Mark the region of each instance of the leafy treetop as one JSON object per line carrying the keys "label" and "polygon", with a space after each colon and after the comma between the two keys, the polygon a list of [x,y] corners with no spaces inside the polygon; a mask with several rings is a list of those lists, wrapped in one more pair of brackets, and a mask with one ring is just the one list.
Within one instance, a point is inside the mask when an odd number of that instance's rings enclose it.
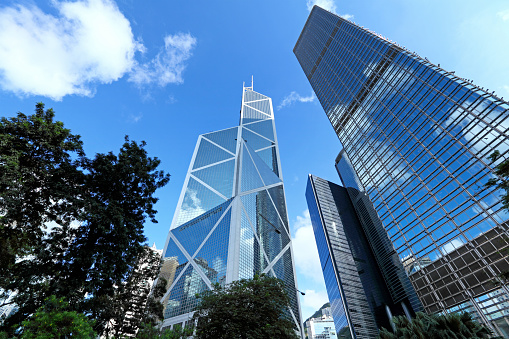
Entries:
{"label": "leafy treetop", "polygon": [[288,315],[289,299],[285,291],[284,284],[281,280],[264,275],[260,275],[253,278],[235,281],[225,287],[215,284],[213,291],[206,291],[198,295],[201,301],[195,312],[193,319],[197,320],[196,335],[197,339],[220,338],[240,338],[244,339],[267,338],[298,338],[295,324]]}
{"label": "leafy treetop", "polygon": [[15,118],[1,118],[0,123],[0,291],[18,291],[12,302],[17,303],[18,311],[7,319],[0,327],[10,331],[44,305],[47,298],[53,295],[57,298],[66,297],[71,310],[85,314],[94,322],[94,331],[101,333],[118,308],[118,295],[125,295],[126,283],[136,270],[146,239],[143,233],[144,223],[147,218],[155,222],[155,191],[167,184],[170,176],[157,169],[161,160],[148,156],[144,142],[137,143],[126,138],[118,153],[97,154],[92,158],[86,158],[79,135],[73,135],[60,121],[54,121],[54,112],[39,102],[33,115],[18,114]]}
{"label": "leafy treetop", "polygon": [[378,338],[383,339],[416,338],[414,339],[441,339],[445,338],[468,339],[484,339],[491,338],[491,331],[473,319],[471,315],[467,312],[461,313],[453,313],[444,315],[432,314],[426,314],[418,311],[415,318],[410,321],[405,316],[397,316],[393,318],[396,329],[393,333],[384,328],[380,332]]}

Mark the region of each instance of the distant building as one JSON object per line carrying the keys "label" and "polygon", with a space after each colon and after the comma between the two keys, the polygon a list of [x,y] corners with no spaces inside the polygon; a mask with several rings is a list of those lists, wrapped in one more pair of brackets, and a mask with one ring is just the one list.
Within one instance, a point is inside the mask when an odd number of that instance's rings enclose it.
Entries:
{"label": "distant building", "polygon": [[106,326],[104,331],[100,338],[109,338],[116,334],[126,338],[135,337],[138,330],[137,324],[140,314],[145,306],[148,298],[152,292],[157,277],[146,277],[147,270],[157,274],[161,261],[162,250],[157,249],[155,243],[150,247],[144,247],[150,250],[156,256],[150,257],[150,261],[138,261],[136,268],[130,275],[125,283],[127,291],[130,303],[127,309],[123,309],[124,315],[122,322],[122,333],[115,333],[117,324],[115,319],[111,319]]}
{"label": "distant building", "polygon": [[325,307],[327,308],[324,308],[321,310],[322,314],[322,316],[331,317],[332,317],[331,312],[331,308],[329,307]]}
{"label": "distant building", "polygon": [[[322,308],[322,317],[316,318],[312,318],[305,323],[308,339],[334,339],[338,338],[337,336],[335,327],[333,319],[330,315],[325,315]],[[330,308],[327,308],[329,312],[325,311],[330,314]]]}
{"label": "distant building", "polygon": [[[399,303],[412,293],[399,268],[399,262],[405,262],[407,275],[425,311],[434,313],[468,309],[481,321],[499,335],[508,333],[509,288],[504,284],[492,284],[498,275],[509,270],[508,237],[509,239],[508,214],[505,210],[496,187],[485,187],[490,178],[498,178],[494,167],[509,156],[509,103],[496,95],[394,43],[384,37],[315,5],[293,50],[343,147],[336,163],[343,185],[347,189],[394,303]],[[493,164],[489,157],[497,149],[502,158]]]}
{"label": "distant building", "polygon": [[[306,193],[306,197],[330,304],[330,312],[333,318],[337,332],[351,338],[365,339],[376,337],[380,327],[391,328],[391,316],[400,315],[412,316],[415,312],[410,299],[417,299],[414,291],[398,302],[392,300],[389,289],[383,278],[370,245],[346,189],[338,185],[310,174]],[[398,262],[394,263],[390,262],[385,265],[398,274],[393,280],[398,284],[406,284],[411,287],[402,265]]]}

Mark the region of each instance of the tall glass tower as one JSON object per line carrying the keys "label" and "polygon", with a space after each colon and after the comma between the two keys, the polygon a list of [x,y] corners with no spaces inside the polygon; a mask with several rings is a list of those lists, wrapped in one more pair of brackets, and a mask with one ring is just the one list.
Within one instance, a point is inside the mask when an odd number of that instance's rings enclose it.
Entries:
{"label": "tall glass tower", "polygon": [[302,334],[302,324],[296,282],[290,233],[272,104],[271,99],[254,91],[252,86],[243,88],[240,125],[199,136],[174,216],[164,251],[163,260],[164,275],[168,280],[168,289],[164,298],[164,327],[189,321],[197,304],[196,294],[212,287],[216,282],[223,285],[242,278],[251,278],[256,274],[264,273],[284,281],[290,300],[287,316],[295,322],[296,329]]}
{"label": "tall glass tower", "polygon": [[[467,310],[498,333],[509,337],[509,288],[503,283],[494,283],[500,273],[509,270],[508,247],[508,214],[502,210],[499,191],[484,186],[489,179],[496,177],[492,164],[488,157],[497,149],[504,159],[509,156],[509,104],[495,95],[407,50],[379,35],[315,6],[293,50],[343,146],[336,162],[343,184],[347,189],[385,280],[390,281],[394,273],[384,271],[383,264],[400,260],[425,310],[429,312],[445,312]],[[392,298],[397,298],[404,288],[391,290]],[[386,233],[391,242],[377,241],[385,236],[381,233]]]}
{"label": "tall glass tower", "polygon": [[[393,285],[389,286],[385,283],[367,239],[346,189],[333,183],[309,174],[306,197],[328,296],[338,338],[345,337],[361,339],[376,338],[379,327],[391,328],[391,317],[397,315],[411,317],[414,313],[412,298],[417,299],[414,291],[394,302],[389,291],[394,285],[399,286],[402,282],[396,281]],[[403,272],[403,267],[397,267]]]}

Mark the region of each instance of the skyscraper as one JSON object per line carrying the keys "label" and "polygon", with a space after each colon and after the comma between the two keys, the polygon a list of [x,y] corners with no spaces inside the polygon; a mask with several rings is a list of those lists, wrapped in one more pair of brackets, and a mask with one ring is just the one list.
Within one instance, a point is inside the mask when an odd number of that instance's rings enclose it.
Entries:
{"label": "skyscraper", "polygon": [[[400,315],[410,317],[422,308],[399,261],[383,264],[384,269],[397,273],[386,283],[371,248],[346,189],[333,183],[309,174],[306,197],[325,282],[338,337],[344,336],[359,339],[376,337],[379,327],[391,328],[391,316]],[[392,291],[406,284],[406,291],[395,296]]]}
{"label": "skyscraper", "polygon": [[[424,308],[427,312],[473,311],[474,316],[502,335],[509,335],[509,291],[506,285],[493,283],[499,274],[509,269],[509,261],[505,250],[508,246],[508,214],[502,210],[499,192],[484,186],[488,179],[496,176],[489,156],[497,149],[503,154],[502,159],[508,156],[509,107],[508,103],[468,81],[428,61],[379,35],[318,7],[314,7],[293,50],[344,148],[336,161],[343,185],[347,188],[379,265],[399,257]],[[384,231],[388,234],[393,251],[387,251],[388,247],[373,240]],[[391,272],[382,272],[385,280],[390,278]]]}
{"label": "skyscraper", "polygon": [[252,87],[243,87],[240,126],[200,135],[198,139],[172,223],[162,259],[171,262],[172,281],[164,298],[165,316],[164,327],[189,321],[197,304],[196,294],[212,287],[213,283],[226,284],[239,279],[251,278],[256,274],[264,273],[284,281],[290,300],[287,316],[295,322],[296,329],[302,334],[302,324],[295,275],[291,242],[273,111],[271,99],[254,91]]}

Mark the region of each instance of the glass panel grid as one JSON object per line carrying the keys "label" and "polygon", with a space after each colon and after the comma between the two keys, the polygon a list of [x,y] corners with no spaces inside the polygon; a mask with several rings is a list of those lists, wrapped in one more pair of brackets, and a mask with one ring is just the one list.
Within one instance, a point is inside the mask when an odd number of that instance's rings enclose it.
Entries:
{"label": "glass panel grid", "polygon": [[[475,298],[486,293],[486,286],[496,276],[502,261],[506,262],[507,252],[496,264],[478,247],[471,251],[472,245],[484,241],[488,236],[499,237],[491,231],[507,234],[509,215],[500,208],[499,195],[495,188],[485,188],[486,181],[495,176],[488,157],[495,150],[500,150],[503,159],[509,156],[508,136],[509,120],[508,103],[393,43],[367,30],[319,8],[314,8],[294,50],[300,63],[344,148],[344,156],[338,159],[338,168],[343,182],[354,201],[362,201],[366,196],[365,206],[375,205],[378,213],[370,213],[368,208],[357,206],[358,215],[381,220],[380,228],[386,230],[390,238],[386,259],[390,257],[390,248],[393,243],[399,258],[407,262],[406,272],[411,274],[412,283],[429,312],[443,311],[445,306],[465,301],[469,294],[476,297],[470,301],[475,308],[482,308],[482,302]],[[464,256],[463,250],[469,252],[479,264],[477,271],[459,269],[459,264],[442,262],[443,257]],[[463,286],[449,286],[439,290],[433,287],[443,278],[435,279],[434,275],[463,282]],[[404,285],[393,295],[403,295]],[[428,274],[428,283],[423,283],[422,274]],[[347,153],[350,163],[343,162]],[[374,241],[376,247],[384,241]]]}

